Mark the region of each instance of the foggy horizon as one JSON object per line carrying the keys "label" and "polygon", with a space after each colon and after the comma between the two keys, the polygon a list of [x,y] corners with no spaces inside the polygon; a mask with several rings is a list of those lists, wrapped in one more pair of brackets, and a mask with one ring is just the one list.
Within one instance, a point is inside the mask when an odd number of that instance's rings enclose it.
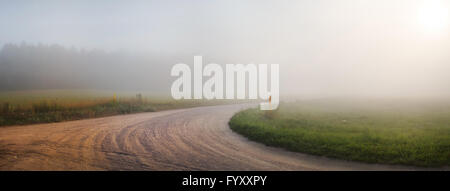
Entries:
{"label": "foggy horizon", "polygon": [[[416,97],[450,97],[450,61],[449,14],[450,2],[441,0],[389,1],[320,0],[316,1],[255,1],[239,2],[197,1],[193,2],[175,1],[164,2],[148,1],[98,1],[94,2],[84,1],[69,2],[47,1],[34,2],[24,1],[0,3],[0,28],[5,29],[0,31],[0,91],[42,89],[80,88],[152,91],[170,94],[170,85],[176,78],[170,76],[170,67],[181,62],[192,66],[194,56],[203,56],[204,63],[231,64],[280,64],[280,95],[331,96]],[[14,54],[4,50],[8,46],[19,47]],[[37,54],[28,54],[22,46]],[[79,55],[83,51],[91,56]],[[42,51],[49,54],[43,56]]]}

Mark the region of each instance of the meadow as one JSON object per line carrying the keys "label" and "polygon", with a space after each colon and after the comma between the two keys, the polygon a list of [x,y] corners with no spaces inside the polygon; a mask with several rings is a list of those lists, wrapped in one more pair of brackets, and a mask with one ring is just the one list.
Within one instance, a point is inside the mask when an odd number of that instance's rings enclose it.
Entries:
{"label": "meadow", "polygon": [[252,140],[271,146],[281,147],[291,151],[306,153],[334,158],[371,163],[393,164],[432,167],[450,165],[450,101],[424,101],[399,99],[395,100],[339,100],[323,100],[303,100],[280,104],[279,110],[271,111],[262,111],[256,108],[242,111],[233,116],[229,123],[232,130],[245,136]]}
{"label": "meadow", "polygon": [[223,104],[228,102],[218,100],[214,101],[190,100],[174,100],[169,97],[157,94],[146,92],[142,93],[136,92],[120,92],[89,90],[40,90],[38,91],[12,91],[0,93],[0,126],[21,125],[43,123],[57,122],[82,119],[143,112],[151,112],[172,109],[211,105]]}

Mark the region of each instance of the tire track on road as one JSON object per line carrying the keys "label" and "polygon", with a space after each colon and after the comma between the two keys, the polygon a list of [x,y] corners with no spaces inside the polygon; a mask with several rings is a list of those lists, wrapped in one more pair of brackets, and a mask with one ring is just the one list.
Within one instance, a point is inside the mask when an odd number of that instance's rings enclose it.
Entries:
{"label": "tire track on road", "polygon": [[227,125],[231,115],[251,105],[223,105],[137,114],[124,115],[59,123],[5,127],[0,128],[0,170],[413,170],[420,169],[413,167],[370,164],[344,161],[290,152],[253,142],[233,132]]}

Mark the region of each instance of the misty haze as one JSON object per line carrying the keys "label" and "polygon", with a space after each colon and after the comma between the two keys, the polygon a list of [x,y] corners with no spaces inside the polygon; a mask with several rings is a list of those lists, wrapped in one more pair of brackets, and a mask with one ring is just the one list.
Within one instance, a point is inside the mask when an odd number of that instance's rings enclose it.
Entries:
{"label": "misty haze", "polygon": [[434,2],[449,6],[447,1],[417,1],[405,4],[400,1],[335,1],[317,1],[282,1],[272,5],[270,1],[241,3],[235,2],[151,2],[141,1],[108,3],[80,1],[63,3],[55,1],[34,2],[16,1],[3,5],[0,20],[0,43],[2,47],[0,57],[0,89],[9,90],[81,88],[143,91],[157,91],[168,95],[171,81],[170,68],[180,62],[192,65],[194,55],[204,56],[205,63],[232,64],[280,64],[280,94],[287,94],[325,96],[446,96],[450,94],[450,79],[448,73],[450,69],[448,20],[441,21],[447,23],[440,27],[423,24],[422,11],[433,11]]}
{"label": "misty haze", "polygon": [[[450,2],[446,0],[232,0],[165,1],[131,0],[78,0],[70,1],[44,0],[38,1],[26,0],[0,1],[0,170],[280,170],[450,170]],[[269,87],[279,81],[279,91],[258,91],[248,86],[267,83],[254,75],[240,78],[247,86],[235,92],[240,97],[253,93],[254,101],[220,92],[225,99],[214,99],[219,85],[206,82],[222,68],[224,77],[227,64],[250,64],[254,70],[273,65],[278,74],[267,76]],[[194,69],[194,57],[201,58],[205,67],[211,64],[208,72]],[[185,94],[180,84],[188,84],[193,90]],[[189,73],[191,81],[181,76],[182,72]],[[177,63],[180,68],[170,72]]]}

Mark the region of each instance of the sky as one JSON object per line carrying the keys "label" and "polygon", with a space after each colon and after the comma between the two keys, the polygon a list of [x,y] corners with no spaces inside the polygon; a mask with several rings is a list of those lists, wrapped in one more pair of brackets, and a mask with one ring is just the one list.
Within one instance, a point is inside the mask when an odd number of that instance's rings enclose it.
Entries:
{"label": "sky", "polygon": [[0,0],[0,45],[8,43],[57,44],[67,47],[121,51],[171,55],[192,55],[201,55],[209,61],[224,64],[248,63],[263,64],[280,64],[280,79],[281,93],[313,95],[378,95],[382,96],[403,95],[450,95],[450,41],[449,37],[450,31],[449,0],[291,0],[269,1],[265,0],[193,1],[137,1],[99,0],[93,1],[79,0],[75,1],[23,0],[12,1]]}

